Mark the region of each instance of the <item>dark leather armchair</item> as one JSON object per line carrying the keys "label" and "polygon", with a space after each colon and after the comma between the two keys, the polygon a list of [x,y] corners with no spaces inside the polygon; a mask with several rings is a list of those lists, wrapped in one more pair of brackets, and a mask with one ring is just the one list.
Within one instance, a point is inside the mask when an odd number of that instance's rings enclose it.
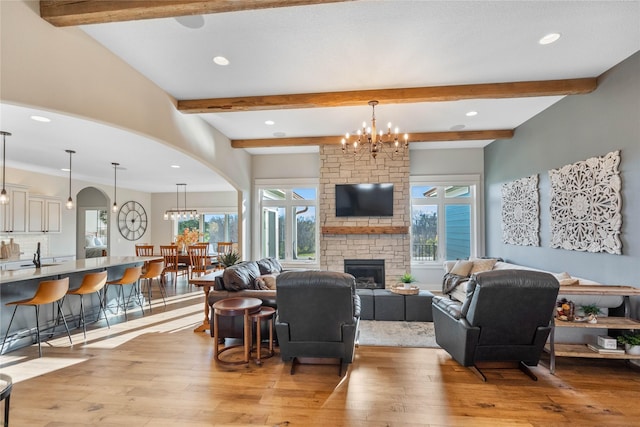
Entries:
{"label": "dark leather armchair", "polygon": [[517,362],[519,367],[534,380],[538,379],[528,367],[537,365],[550,331],[550,321],[553,315],[559,288],[559,283],[553,275],[543,272],[520,270],[496,270],[475,274],[470,280],[464,305],[447,297],[434,297],[432,303],[436,342],[463,366],[469,367],[486,382],[486,378],[478,368],[477,363],[502,361]]}
{"label": "dark leather armchair", "polygon": [[282,273],[277,277],[277,315],[275,323],[282,361],[292,361],[291,374],[300,358],[336,358],[340,360],[339,374],[341,377],[345,367],[353,361],[360,314],[360,299],[356,292],[354,276],[345,273],[324,271],[299,271]]}

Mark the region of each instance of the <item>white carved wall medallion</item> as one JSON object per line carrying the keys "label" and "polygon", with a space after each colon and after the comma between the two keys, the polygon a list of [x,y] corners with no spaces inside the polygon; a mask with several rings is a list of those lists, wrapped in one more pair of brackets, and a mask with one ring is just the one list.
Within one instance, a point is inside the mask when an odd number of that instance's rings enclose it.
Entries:
{"label": "white carved wall medallion", "polygon": [[570,250],[594,252],[607,252],[613,254],[621,254],[620,230],[621,226],[621,180],[619,173],[620,151],[609,153],[602,157],[595,157],[556,169],[549,171],[551,190],[551,247]]}
{"label": "white carved wall medallion", "polygon": [[539,246],[539,209],[538,174],[532,176],[519,179],[502,185],[502,228],[503,242],[507,244],[530,246]]}

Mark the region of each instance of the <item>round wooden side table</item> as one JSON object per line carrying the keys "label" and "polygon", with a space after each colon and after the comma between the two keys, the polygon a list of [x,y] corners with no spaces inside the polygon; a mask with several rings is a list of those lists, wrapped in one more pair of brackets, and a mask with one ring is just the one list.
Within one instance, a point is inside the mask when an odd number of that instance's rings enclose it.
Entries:
{"label": "round wooden side table", "polygon": [[[212,307],[214,311],[213,321],[214,319],[214,345],[215,346],[214,357],[215,361],[220,363],[237,365],[249,363],[252,344],[251,341],[251,322],[250,315],[260,311],[262,302],[259,298],[243,297],[234,297],[221,300],[214,303]],[[244,326],[243,330],[244,338],[242,345],[234,345],[226,346],[221,349],[218,348],[219,332],[219,316],[243,316],[244,320]],[[227,361],[220,358],[220,354],[224,352],[241,346],[244,346],[244,359],[240,361]]]}
{"label": "round wooden side table", "polygon": [[[262,365],[262,359],[270,358],[274,355],[273,342],[273,319],[276,310],[271,307],[261,307],[261,311],[250,314],[252,321],[256,322],[256,355],[255,364]],[[269,343],[267,349],[268,350],[266,355],[262,357],[261,351],[262,347],[261,338],[261,319],[266,319],[269,323]]]}

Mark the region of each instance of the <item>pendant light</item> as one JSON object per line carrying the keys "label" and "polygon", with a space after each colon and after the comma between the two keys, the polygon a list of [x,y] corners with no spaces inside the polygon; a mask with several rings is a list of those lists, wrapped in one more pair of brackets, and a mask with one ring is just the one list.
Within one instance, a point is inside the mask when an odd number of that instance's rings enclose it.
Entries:
{"label": "pendant light", "polygon": [[6,159],[6,139],[5,141],[6,136],[11,136],[12,134],[8,132],[4,131],[0,131],[0,134],[2,134],[3,140],[3,155],[2,160],[3,158],[2,171],[2,189],[0,193],[0,204],[6,204],[9,202],[9,198],[5,188],[5,183],[6,165],[5,167]]}
{"label": "pendant light", "polygon": [[76,153],[74,152],[76,151],[68,149],[64,151],[68,153],[69,153],[69,195],[68,199],[66,203],[66,208],[69,210],[73,209],[73,200],[71,194],[71,185],[72,163],[72,155]]}
{"label": "pendant light", "polygon": [[116,213],[118,209],[117,200],[116,195],[117,197],[117,165],[118,167],[120,163],[112,162],[112,164],[114,168],[114,202],[112,206],[112,212]]}

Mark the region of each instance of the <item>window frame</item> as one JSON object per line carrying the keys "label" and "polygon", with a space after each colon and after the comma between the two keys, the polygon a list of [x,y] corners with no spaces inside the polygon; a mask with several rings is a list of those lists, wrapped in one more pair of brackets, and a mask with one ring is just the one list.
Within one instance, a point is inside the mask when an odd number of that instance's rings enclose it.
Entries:
{"label": "window frame", "polygon": [[[410,177],[410,196],[409,200],[410,208],[410,233],[412,233],[413,211],[414,205],[436,205],[438,218],[443,218],[445,221],[438,220],[438,231],[439,241],[446,242],[446,221],[445,206],[450,205],[470,205],[470,224],[471,230],[470,253],[471,257],[481,256],[484,238],[484,228],[482,218],[482,183],[480,174],[470,174],[468,175],[423,175]],[[412,187],[425,185],[437,187],[456,186],[469,186],[471,191],[471,198],[446,198],[444,192],[438,191],[437,197],[431,198],[411,198]],[[410,242],[410,257],[412,267],[435,267],[440,268],[446,259],[446,247],[442,247],[439,243],[435,260],[413,260],[413,244]],[[412,242],[412,235],[409,240]]]}
{"label": "window frame", "polygon": [[[264,237],[262,220],[264,208],[284,208],[285,214],[285,235],[284,239],[285,251],[285,257],[279,261],[284,265],[298,266],[303,265],[307,267],[320,265],[320,245],[320,185],[318,179],[258,179],[254,181],[255,197],[257,204],[254,217],[254,230],[257,230],[257,246],[255,253],[260,258],[267,256],[263,253],[264,243]],[[312,260],[293,259],[293,221],[292,208],[307,206],[315,208],[315,249],[316,257]],[[290,190],[295,188],[313,188],[316,192],[315,200],[292,200]],[[287,190],[284,200],[263,200],[262,194],[264,190],[275,189]]]}

